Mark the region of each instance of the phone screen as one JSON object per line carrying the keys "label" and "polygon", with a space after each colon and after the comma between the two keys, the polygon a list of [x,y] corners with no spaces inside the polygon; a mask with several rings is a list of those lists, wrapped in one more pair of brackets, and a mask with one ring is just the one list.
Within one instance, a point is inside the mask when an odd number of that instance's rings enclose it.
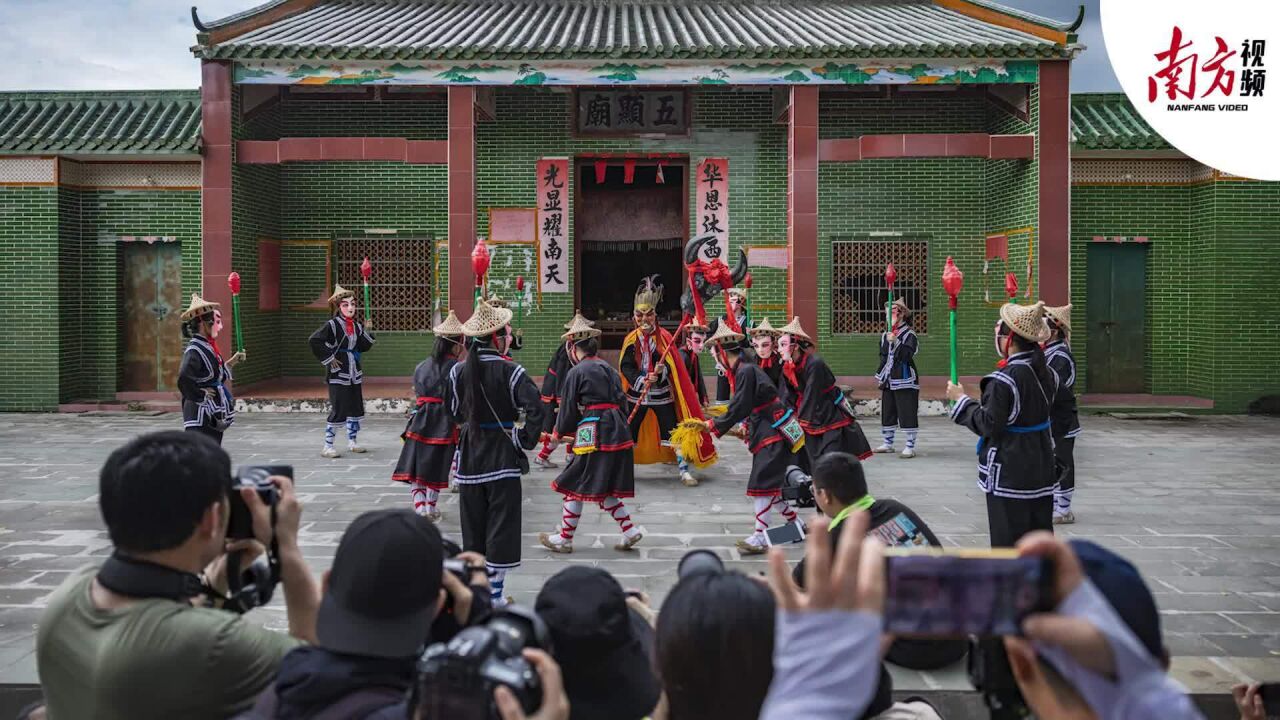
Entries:
{"label": "phone screen", "polygon": [[768,528],[765,532],[766,543],[771,546],[802,542],[805,537],[805,532],[803,524],[797,521],[777,527]]}
{"label": "phone screen", "polygon": [[1051,572],[1047,560],[1033,557],[1019,558],[1014,550],[964,551],[928,550],[887,550],[885,631],[893,634],[924,636],[991,636],[1020,634],[1021,621],[1030,613],[1051,608]]}

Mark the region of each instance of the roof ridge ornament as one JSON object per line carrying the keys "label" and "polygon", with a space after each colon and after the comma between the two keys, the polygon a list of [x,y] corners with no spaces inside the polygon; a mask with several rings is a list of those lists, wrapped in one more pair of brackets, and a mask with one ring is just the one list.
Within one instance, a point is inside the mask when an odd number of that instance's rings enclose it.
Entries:
{"label": "roof ridge ornament", "polygon": [[200,20],[196,6],[191,6],[191,16],[193,24],[199,32],[208,32],[209,28]]}

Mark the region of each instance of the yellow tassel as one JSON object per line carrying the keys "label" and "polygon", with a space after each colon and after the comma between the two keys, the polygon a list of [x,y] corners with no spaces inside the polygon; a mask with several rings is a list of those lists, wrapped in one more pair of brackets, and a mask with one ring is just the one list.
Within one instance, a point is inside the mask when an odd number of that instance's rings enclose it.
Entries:
{"label": "yellow tassel", "polygon": [[704,409],[707,415],[718,417],[722,416],[727,413],[728,408],[728,404],[713,404]]}
{"label": "yellow tassel", "polygon": [[696,468],[701,469],[714,464],[715,458],[708,462],[698,462],[698,456],[703,434],[707,432],[702,420],[696,419],[687,419],[680,422],[678,426],[670,432],[670,440],[673,446],[679,450],[681,456]]}

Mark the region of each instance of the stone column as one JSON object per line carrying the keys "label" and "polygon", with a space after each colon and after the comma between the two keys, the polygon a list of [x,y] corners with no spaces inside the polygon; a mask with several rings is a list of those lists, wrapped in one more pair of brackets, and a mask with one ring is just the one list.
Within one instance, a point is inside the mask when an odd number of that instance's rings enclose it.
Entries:
{"label": "stone column", "polygon": [[[202,111],[202,270],[202,297],[221,304],[229,327],[230,321],[231,296],[227,283],[227,277],[232,269],[232,75],[229,61],[202,61],[201,107]],[[232,333],[224,331],[217,341],[224,356],[230,350]],[[184,310],[189,298],[183,298]]]}
{"label": "stone column", "polygon": [[787,296],[788,314],[799,317],[802,325],[816,340],[818,333],[817,253],[818,249],[818,105],[819,89],[815,87],[791,86],[788,128],[787,234],[789,255]]}
{"label": "stone column", "polygon": [[1039,266],[1040,298],[1050,305],[1065,305],[1070,299],[1070,60],[1041,61],[1039,91]]}
{"label": "stone column", "polygon": [[448,193],[448,304],[464,321],[472,312],[475,279],[471,268],[470,255],[476,239],[475,195],[475,89],[471,87],[448,87],[448,155],[447,159]]}

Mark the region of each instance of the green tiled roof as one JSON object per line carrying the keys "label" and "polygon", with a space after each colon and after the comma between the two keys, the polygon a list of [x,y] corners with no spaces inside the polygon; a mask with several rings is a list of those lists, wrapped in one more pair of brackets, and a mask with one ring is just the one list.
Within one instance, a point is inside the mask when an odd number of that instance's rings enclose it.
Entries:
{"label": "green tiled roof", "polygon": [[[288,13],[289,0],[273,0],[259,8],[203,25],[194,54],[204,58],[395,60],[410,59],[492,59],[716,58],[737,59],[848,57],[1009,57],[1020,58],[1061,57],[1073,52],[1069,47],[1026,32],[985,22],[926,0],[329,0],[301,4],[296,12]],[[987,0],[969,0],[981,8],[1064,34],[1068,26],[1002,8]],[[287,14],[263,26],[237,34],[236,26],[268,10]]]}
{"label": "green tiled roof", "polygon": [[1135,110],[1124,93],[1072,94],[1071,102],[1072,140],[1077,148],[1090,149],[1167,149],[1173,147],[1151,127]]}
{"label": "green tiled roof", "polygon": [[0,154],[197,154],[199,149],[201,110],[199,90],[171,91],[68,92],[0,92]]}

